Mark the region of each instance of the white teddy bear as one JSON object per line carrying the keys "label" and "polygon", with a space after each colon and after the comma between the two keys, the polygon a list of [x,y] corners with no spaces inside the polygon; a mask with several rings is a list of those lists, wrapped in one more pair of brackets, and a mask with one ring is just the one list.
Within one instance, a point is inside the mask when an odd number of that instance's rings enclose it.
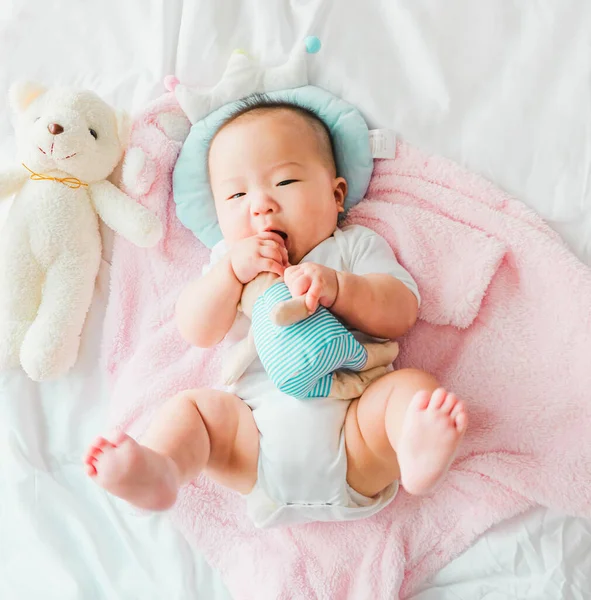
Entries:
{"label": "white teddy bear", "polygon": [[76,361],[82,328],[90,305],[101,258],[102,246],[97,215],[110,227],[137,246],[146,247],[154,246],[163,234],[159,219],[106,180],[121,160],[129,132],[127,116],[117,112],[92,92],[64,88],[46,89],[34,83],[14,84],[10,91],[10,101],[15,114],[19,165],[0,173],[0,200],[16,194],[0,236],[0,369],[16,367],[19,362],[32,379],[38,381],[65,374]]}

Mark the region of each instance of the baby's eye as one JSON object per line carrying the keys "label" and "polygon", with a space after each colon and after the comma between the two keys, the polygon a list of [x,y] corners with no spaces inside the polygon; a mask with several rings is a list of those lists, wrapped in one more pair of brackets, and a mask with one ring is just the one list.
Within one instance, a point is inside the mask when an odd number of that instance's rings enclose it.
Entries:
{"label": "baby's eye", "polygon": [[245,193],[237,193],[227,198],[230,199],[236,199],[246,195]]}
{"label": "baby's eye", "polygon": [[278,183],[277,186],[284,186],[289,185],[293,183],[297,182],[300,180],[291,179],[287,179],[289,180],[284,180]]}
{"label": "baby's eye", "polygon": [[98,134],[97,133],[94,129],[90,128],[89,131],[89,132],[94,139],[96,140],[98,138]]}

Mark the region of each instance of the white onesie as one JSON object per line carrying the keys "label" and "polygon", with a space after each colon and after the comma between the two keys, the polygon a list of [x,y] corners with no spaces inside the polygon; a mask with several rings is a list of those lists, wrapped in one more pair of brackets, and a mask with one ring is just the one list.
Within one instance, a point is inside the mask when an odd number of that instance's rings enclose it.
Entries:
{"label": "white onesie", "polygon": [[[228,390],[245,401],[251,409],[260,434],[260,446],[257,482],[252,492],[246,496],[248,513],[257,527],[265,527],[319,521],[337,521],[358,519],[370,516],[385,507],[395,496],[399,484],[395,482],[375,497],[368,498],[354,491],[346,482],[347,463],[344,439],[344,420],[350,401],[321,398],[299,400],[282,393],[273,385],[257,358],[238,382]],[[357,225],[350,225],[335,231],[333,235],[314,248],[302,261],[321,264],[336,270],[362,275],[373,273],[388,273],[400,280],[420,299],[416,283],[410,275],[398,262],[386,241],[370,229]],[[232,340],[246,336],[249,320],[240,313],[231,331]],[[204,269],[204,273],[226,253],[227,248],[223,240],[213,248],[210,264]],[[354,330],[355,337],[361,341],[372,339]]]}

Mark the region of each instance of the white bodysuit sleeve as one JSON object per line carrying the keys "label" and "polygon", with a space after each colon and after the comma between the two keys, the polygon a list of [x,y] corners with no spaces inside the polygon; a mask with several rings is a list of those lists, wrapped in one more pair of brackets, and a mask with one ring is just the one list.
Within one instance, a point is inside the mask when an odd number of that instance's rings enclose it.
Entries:
{"label": "white bodysuit sleeve", "polygon": [[347,227],[345,231],[350,253],[350,262],[349,266],[352,273],[359,275],[382,273],[390,274],[404,284],[417,298],[419,305],[421,300],[417,284],[410,274],[397,260],[392,249],[385,239],[370,229],[357,225],[353,225],[350,231]]}
{"label": "white bodysuit sleeve", "polygon": [[207,274],[216,263],[220,261],[227,252],[227,247],[225,241],[226,240],[222,240],[213,247],[210,255],[210,259],[209,263],[203,266],[202,271],[202,275]]}

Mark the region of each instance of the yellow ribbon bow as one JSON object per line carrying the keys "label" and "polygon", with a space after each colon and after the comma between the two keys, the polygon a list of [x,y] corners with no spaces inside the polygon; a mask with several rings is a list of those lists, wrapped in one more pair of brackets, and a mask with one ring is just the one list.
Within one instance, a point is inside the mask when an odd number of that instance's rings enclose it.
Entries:
{"label": "yellow ribbon bow", "polygon": [[47,180],[51,181],[55,181],[64,185],[72,189],[78,189],[81,187],[88,187],[88,184],[75,177],[71,177],[59,178],[37,173],[32,170],[23,163],[20,164],[31,173],[30,180],[36,181]]}

